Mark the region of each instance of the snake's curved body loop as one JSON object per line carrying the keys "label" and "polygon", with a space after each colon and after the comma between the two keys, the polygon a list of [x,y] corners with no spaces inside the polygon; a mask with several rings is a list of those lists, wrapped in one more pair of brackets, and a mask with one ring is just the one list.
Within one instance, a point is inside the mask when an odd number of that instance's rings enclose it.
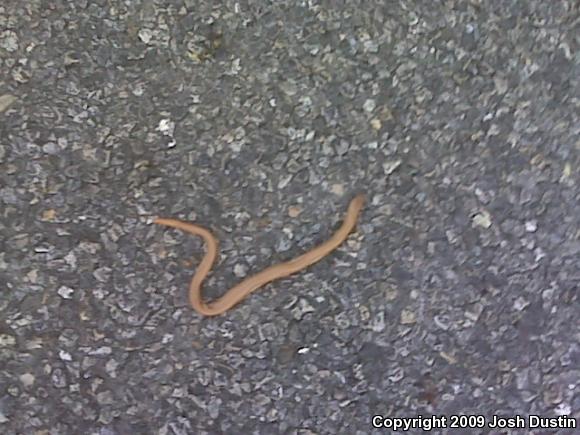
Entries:
{"label": "snake's curved body loop", "polygon": [[341,245],[355,226],[359,215],[364,203],[364,195],[359,194],[350,203],[343,223],[330,239],[292,260],[271,266],[256,274],[243,280],[228,291],[221,297],[214,301],[209,303],[204,302],[201,295],[201,285],[208,274],[216,258],[218,250],[218,242],[211,232],[201,226],[173,219],[158,218],[154,220],[155,224],[163,225],[178,229],[203,238],[207,246],[207,251],[192,279],[189,290],[189,300],[192,307],[201,314],[207,316],[214,316],[222,314],[236,305],[251,293],[268,283],[295,273],[317,262]]}

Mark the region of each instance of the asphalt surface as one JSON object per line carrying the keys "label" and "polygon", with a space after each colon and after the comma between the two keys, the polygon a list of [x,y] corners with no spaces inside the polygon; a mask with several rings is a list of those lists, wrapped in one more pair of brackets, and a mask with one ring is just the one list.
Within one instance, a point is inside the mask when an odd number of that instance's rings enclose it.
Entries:
{"label": "asphalt surface", "polygon": [[[412,424],[404,417],[447,417],[435,433],[506,433],[489,427],[497,416],[525,419],[515,433],[548,433],[548,428],[530,428],[529,414],[542,417],[542,424],[570,425],[580,418],[580,339],[578,290],[580,282],[580,38],[580,8],[576,0],[326,2],[312,1],[119,1],[9,0],[0,5],[0,433],[5,434],[358,434],[394,432],[393,424]],[[151,224],[155,216],[175,217],[208,226],[220,239],[221,257],[203,291],[208,299],[217,297],[240,280],[272,264],[291,259],[328,238],[340,223],[350,199],[362,191],[368,198],[355,233],[335,252],[299,275],[270,284],[221,317],[203,318],[188,306],[187,287],[205,248],[200,239]],[[421,433],[418,427],[397,433]]]}

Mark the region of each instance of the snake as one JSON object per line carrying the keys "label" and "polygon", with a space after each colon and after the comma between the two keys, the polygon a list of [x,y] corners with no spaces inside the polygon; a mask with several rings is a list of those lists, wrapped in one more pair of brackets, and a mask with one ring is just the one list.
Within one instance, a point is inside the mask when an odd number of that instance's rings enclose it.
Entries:
{"label": "snake", "polygon": [[175,219],[161,218],[154,219],[153,223],[177,229],[202,238],[206,246],[206,252],[199,265],[191,281],[189,289],[189,301],[192,308],[203,316],[218,316],[231,309],[253,292],[271,282],[296,273],[319,261],[328,255],[342,244],[355,227],[366,198],[363,194],[358,194],[351,200],[342,224],[329,239],[317,246],[292,260],[273,265],[243,280],[229,290],[222,296],[211,302],[205,302],[202,296],[202,284],[214,264],[218,251],[218,241],[210,231],[202,226]]}

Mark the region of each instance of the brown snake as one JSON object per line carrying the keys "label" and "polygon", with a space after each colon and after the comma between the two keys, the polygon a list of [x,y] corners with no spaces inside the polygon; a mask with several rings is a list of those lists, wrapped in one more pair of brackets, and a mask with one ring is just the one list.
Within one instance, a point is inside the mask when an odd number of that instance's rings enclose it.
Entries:
{"label": "brown snake", "polygon": [[256,274],[243,280],[228,291],[221,297],[214,301],[209,303],[204,302],[201,295],[201,286],[215,261],[218,250],[218,242],[211,232],[201,226],[172,219],[156,218],[153,223],[171,227],[182,230],[191,234],[201,236],[207,245],[207,251],[191,281],[189,292],[189,300],[192,307],[201,314],[207,316],[214,316],[222,314],[236,305],[252,292],[268,283],[295,273],[317,262],[341,245],[355,226],[360,212],[364,203],[364,195],[358,194],[350,203],[343,223],[330,239],[292,260],[271,266]]}

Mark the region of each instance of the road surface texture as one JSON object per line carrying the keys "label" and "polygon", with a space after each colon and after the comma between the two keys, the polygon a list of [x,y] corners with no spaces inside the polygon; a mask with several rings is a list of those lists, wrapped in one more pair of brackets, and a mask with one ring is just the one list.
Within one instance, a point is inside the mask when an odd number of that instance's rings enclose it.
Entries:
{"label": "road surface texture", "polygon": [[[489,433],[495,417],[526,418],[518,433],[546,433],[548,429],[530,427],[529,414],[565,428],[580,416],[580,329],[578,324],[580,271],[580,31],[580,8],[576,0],[445,0],[356,1],[32,0],[7,0],[0,7],[0,433],[29,435],[222,434],[347,434],[390,433],[401,424],[415,425],[403,433],[420,433],[428,422],[410,417],[446,417],[436,433]],[[270,265],[293,258],[327,239],[340,224],[350,200],[361,191],[368,198],[356,230],[338,250],[303,272],[268,285],[222,316],[205,319],[188,306],[188,284],[205,251],[201,239],[151,223],[156,216],[182,218],[210,228],[220,240],[220,257],[203,290],[207,299],[216,298],[242,279]]]}

